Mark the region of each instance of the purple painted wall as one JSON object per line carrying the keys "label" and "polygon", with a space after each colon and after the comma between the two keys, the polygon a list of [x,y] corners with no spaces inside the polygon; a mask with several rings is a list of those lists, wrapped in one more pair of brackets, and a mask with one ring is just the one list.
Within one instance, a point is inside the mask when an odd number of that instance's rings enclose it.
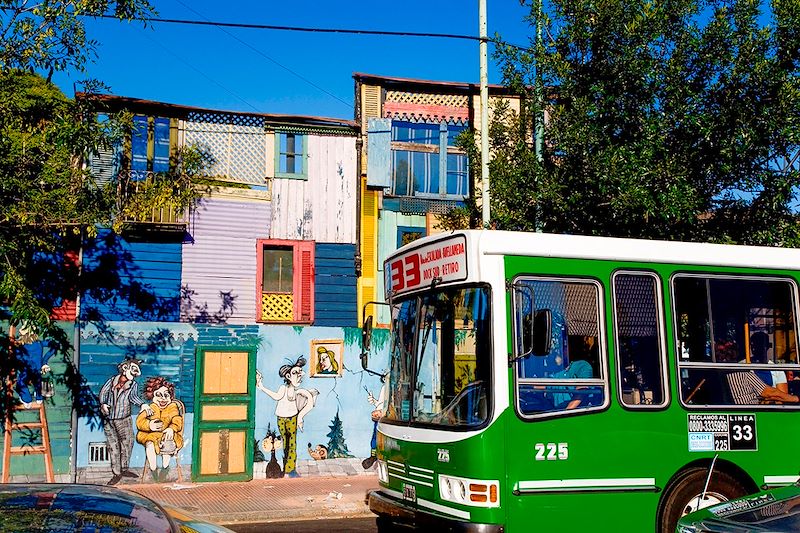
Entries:
{"label": "purple painted wall", "polygon": [[214,196],[204,199],[194,213],[192,224],[192,235],[195,242],[185,244],[183,249],[181,321],[202,322],[253,323],[255,319],[256,239],[267,237],[270,231],[271,205],[269,201],[256,199],[230,198]]}

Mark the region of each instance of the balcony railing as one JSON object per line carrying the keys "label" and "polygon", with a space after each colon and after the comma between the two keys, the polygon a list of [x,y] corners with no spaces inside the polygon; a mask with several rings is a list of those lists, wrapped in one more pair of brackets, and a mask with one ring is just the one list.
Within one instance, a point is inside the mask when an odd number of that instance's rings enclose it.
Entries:
{"label": "balcony railing", "polygon": [[[154,207],[147,212],[135,217],[125,216],[123,221],[126,227],[135,227],[142,229],[164,231],[186,231],[191,209],[168,206]],[[120,208],[144,187],[155,179],[166,179],[160,174],[149,171],[142,171],[131,170],[119,172],[118,177],[118,204]]]}

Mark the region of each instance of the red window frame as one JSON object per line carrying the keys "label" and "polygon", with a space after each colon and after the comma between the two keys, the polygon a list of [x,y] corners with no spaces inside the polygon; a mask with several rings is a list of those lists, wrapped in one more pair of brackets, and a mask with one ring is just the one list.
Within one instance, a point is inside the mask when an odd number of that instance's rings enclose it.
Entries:
{"label": "red window frame", "polygon": [[[307,324],[313,323],[314,317],[314,298],[315,276],[314,260],[315,252],[315,241],[303,241],[276,239],[257,239],[256,321],[263,323],[290,324],[290,323]],[[266,247],[291,247],[293,254],[293,272],[292,293],[294,297],[293,302],[293,321],[282,321],[262,320],[261,315],[261,305],[263,290],[263,252]]]}

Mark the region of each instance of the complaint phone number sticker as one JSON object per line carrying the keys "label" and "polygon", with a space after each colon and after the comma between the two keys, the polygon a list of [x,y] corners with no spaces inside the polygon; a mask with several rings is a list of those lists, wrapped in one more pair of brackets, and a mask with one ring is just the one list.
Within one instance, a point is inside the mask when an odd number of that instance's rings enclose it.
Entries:
{"label": "complaint phone number sticker", "polygon": [[688,414],[688,439],[689,451],[698,451],[757,450],[756,418],[754,414]]}

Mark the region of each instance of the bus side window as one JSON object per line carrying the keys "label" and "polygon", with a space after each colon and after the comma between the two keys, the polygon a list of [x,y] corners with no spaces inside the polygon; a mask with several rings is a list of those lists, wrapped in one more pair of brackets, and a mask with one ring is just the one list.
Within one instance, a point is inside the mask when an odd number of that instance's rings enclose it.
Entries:
{"label": "bus side window", "polygon": [[618,375],[622,401],[627,407],[641,407],[662,406],[667,403],[665,387],[665,361],[663,343],[663,319],[660,301],[659,280],[654,274],[638,272],[618,272],[613,277],[613,287],[615,318],[615,333]]}
{"label": "bus side window", "polygon": [[796,289],[792,281],[785,278],[761,276],[703,275],[687,273],[674,275],[672,284],[675,310],[676,349],[681,381],[681,393],[684,404],[695,406],[757,405],[798,405],[797,398],[789,394],[786,372],[799,370],[796,325]]}
{"label": "bus side window", "polygon": [[531,315],[530,309],[549,311],[550,321],[549,350],[533,350],[537,353],[516,360],[515,366],[518,380],[518,407],[521,415],[537,415],[603,407],[606,399],[606,384],[603,367],[600,316],[600,292],[598,283],[586,280],[534,279],[521,282],[529,286],[534,297],[532,307],[527,307],[518,302],[514,312],[520,321]]}

